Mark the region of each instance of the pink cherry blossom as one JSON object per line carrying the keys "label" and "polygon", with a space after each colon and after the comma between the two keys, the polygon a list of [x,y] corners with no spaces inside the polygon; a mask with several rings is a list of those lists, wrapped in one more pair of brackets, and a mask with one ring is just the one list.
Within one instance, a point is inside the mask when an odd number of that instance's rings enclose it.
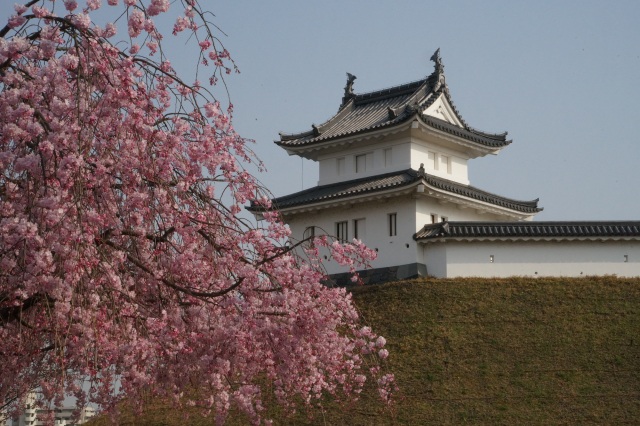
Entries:
{"label": "pink cherry blossom", "polygon": [[11,28],[15,28],[25,24],[27,21],[27,19],[21,15],[14,15],[9,18],[8,22],[8,26]]}
{"label": "pink cherry blossom", "polygon": [[34,12],[35,17],[40,18],[47,16],[50,12],[49,10],[43,7],[40,7],[36,5],[35,4],[32,8],[33,14]]}
{"label": "pink cherry blossom", "polygon": [[64,4],[66,9],[70,12],[74,11],[78,6],[77,1],[75,0],[63,0]]}
{"label": "pink cherry blossom", "polygon": [[112,23],[108,23],[105,27],[103,32],[102,37],[106,38],[110,38],[116,35],[117,31],[117,27]]}
{"label": "pink cherry blossom", "polygon": [[128,21],[128,25],[129,33],[130,37],[136,37],[140,34],[144,27],[145,19],[144,13],[138,9],[134,9],[130,14]]}
{"label": "pink cherry blossom", "polygon": [[15,4],[14,7],[16,14],[21,15],[25,13],[28,9],[26,5],[20,4]]}
{"label": "pink cherry blossom", "polygon": [[100,8],[101,6],[101,0],[87,0],[87,7],[91,10],[96,10]]}
{"label": "pink cherry blossom", "polygon": [[[161,24],[151,19],[168,11],[167,0],[107,0],[108,7],[119,7],[131,38],[147,33],[143,43],[163,54],[158,60],[141,54],[132,39],[113,40],[117,23],[99,29],[91,19],[103,2],[64,0],[65,16],[52,19],[55,1],[27,1],[35,13],[11,16],[0,38],[0,258],[0,407],[17,414],[31,389],[41,390],[39,404],[61,406],[67,393],[76,397],[80,405],[91,402],[108,411],[124,396],[140,408],[148,391],[182,405],[198,406],[222,422],[234,406],[255,423],[263,421],[265,389],[287,410],[293,410],[297,401],[310,404],[325,395],[357,397],[366,380],[373,379],[386,403],[396,386],[382,366],[387,355],[385,340],[363,325],[345,289],[324,287],[321,252],[354,272],[376,256],[359,241],[342,244],[320,235],[302,259],[304,243],[290,240],[290,231],[279,219],[277,211],[265,210],[263,222],[251,223],[239,216],[249,201],[271,208],[268,193],[246,169],[248,161],[261,165],[232,126],[231,107],[209,95],[217,89],[185,84],[161,49]],[[191,40],[216,40],[214,45],[205,42],[212,81],[236,68],[228,52],[220,45],[196,1],[175,1],[171,7],[182,6],[176,28],[191,33]]]}
{"label": "pink cherry blossom", "polygon": [[169,8],[169,1],[167,0],[151,0],[151,2],[147,8],[147,12],[149,16],[155,16],[161,13],[166,12]]}

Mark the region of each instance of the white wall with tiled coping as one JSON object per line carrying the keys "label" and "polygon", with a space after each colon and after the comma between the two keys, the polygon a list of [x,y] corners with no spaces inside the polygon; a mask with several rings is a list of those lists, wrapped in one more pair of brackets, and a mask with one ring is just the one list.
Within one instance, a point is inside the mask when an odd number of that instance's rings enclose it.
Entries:
{"label": "white wall with tiled coping", "polygon": [[[370,248],[377,250],[378,258],[370,264],[372,268],[382,268],[422,262],[422,248],[413,238],[414,234],[425,225],[431,222],[431,214],[435,215],[437,221],[445,217],[449,220],[472,220],[478,216],[473,209],[460,209],[453,203],[442,204],[431,198],[414,198],[412,194],[407,195],[390,199],[345,206],[294,215],[286,220],[292,232],[292,242],[301,240],[307,227],[314,226],[316,236],[323,234],[336,235],[336,222],[347,221],[349,241],[354,237],[354,220],[365,219],[364,230],[358,237]],[[329,274],[341,273],[347,270],[332,262],[326,262],[325,266]],[[395,236],[389,236],[389,216],[392,212],[396,214],[396,223],[397,231]],[[486,214],[487,220],[501,220],[497,215]]]}
{"label": "white wall with tiled coping", "polygon": [[631,277],[640,276],[640,241],[630,241],[565,240],[563,241],[461,241],[434,242],[421,245],[421,262],[426,265],[428,275],[441,278],[466,277],[552,276],[575,277],[594,275],[615,275],[623,277]]}

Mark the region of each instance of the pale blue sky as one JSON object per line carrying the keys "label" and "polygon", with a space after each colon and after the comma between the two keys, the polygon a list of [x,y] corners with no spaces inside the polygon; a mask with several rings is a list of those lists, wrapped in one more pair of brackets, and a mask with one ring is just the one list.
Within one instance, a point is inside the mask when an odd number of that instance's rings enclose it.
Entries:
{"label": "pale blue sky", "polygon": [[[640,82],[640,1],[366,1],[297,1],[201,0],[216,15],[214,22],[228,35],[222,39],[242,71],[226,80],[235,109],[234,122],[239,134],[256,140],[255,150],[269,169],[261,179],[277,197],[317,184],[317,165],[305,159],[303,180],[301,159],[289,156],[273,143],[279,131],[290,132],[309,130],[311,123],[321,123],[336,112],[341,100],[347,71],[356,74],[355,93],[375,90],[420,79],[432,72],[431,54],[440,47],[447,81],[458,110],[471,126],[491,133],[507,130],[515,142],[497,155],[470,161],[470,176],[472,185],[504,196],[527,200],[539,198],[544,211],[537,216],[537,220],[640,219]],[[183,46],[171,43],[172,62],[188,74],[196,58]]]}
{"label": "pale blue sky", "polygon": [[[480,188],[517,199],[539,199],[544,211],[537,216],[537,220],[606,219],[640,219],[640,61],[640,1],[597,2],[593,1],[406,1],[388,2],[366,1],[271,1],[226,0],[211,3],[218,25],[229,35],[224,40],[243,73],[228,80],[232,100],[235,106],[235,126],[243,136],[257,140],[256,151],[270,170],[262,179],[278,197],[301,189],[301,162],[273,144],[279,131],[292,132],[306,130],[334,115],[340,103],[347,71],[356,75],[355,92],[375,90],[420,79],[432,72],[431,53],[440,47],[447,81],[458,110],[471,126],[490,132],[508,131],[514,142],[497,156],[479,158],[470,163],[471,184]],[[317,165],[304,161],[304,188],[317,184]]]}

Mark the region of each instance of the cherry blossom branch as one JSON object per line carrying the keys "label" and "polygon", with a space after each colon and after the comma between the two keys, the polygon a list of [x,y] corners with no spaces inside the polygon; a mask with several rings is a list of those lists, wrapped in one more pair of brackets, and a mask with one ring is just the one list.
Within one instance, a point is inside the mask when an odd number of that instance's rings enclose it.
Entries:
{"label": "cherry blossom branch", "polygon": [[[322,286],[325,276],[318,249],[304,246],[312,240],[291,241],[290,232],[275,212],[265,212],[265,221],[257,224],[239,215],[246,203],[259,197],[268,206],[269,194],[246,169],[246,163],[262,165],[231,125],[231,103],[224,112],[212,89],[189,83],[172,68],[155,17],[180,7],[174,28],[176,35],[184,31],[197,42],[199,65],[211,72],[210,84],[237,68],[217,36],[210,14],[194,0],[107,0],[108,7],[120,7],[119,19],[128,34],[118,39],[115,23],[98,26],[90,18],[102,6],[100,0],[24,0],[0,33],[0,197],[0,404],[17,414],[28,392],[38,387],[42,405],[61,404],[66,393],[109,409],[124,395],[140,405],[146,392],[213,410],[222,422],[234,403],[257,424],[262,418],[260,389],[270,386],[286,408],[301,400],[311,403],[320,394],[358,395],[366,375],[382,381],[379,371],[365,372],[385,357],[376,334],[360,324],[358,314],[344,290]],[[315,244],[350,270],[366,263],[371,253],[358,242],[346,245],[316,237]],[[206,389],[202,395],[176,396],[191,388]],[[63,17],[55,15],[56,4],[65,9]],[[90,390],[79,385],[88,379]]]}
{"label": "cherry blossom branch", "polygon": [[[245,278],[243,277],[238,278],[234,284],[224,289],[213,292],[207,292],[195,291],[184,287],[177,284],[173,281],[164,277],[157,277],[151,269],[140,260],[136,258],[129,253],[126,253],[126,259],[143,271],[154,278],[160,281],[167,286],[182,293],[199,298],[209,299],[223,296],[233,291],[241,285]],[[104,244],[122,252],[126,252],[126,250],[109,240],[96,239],[96,244],[99,245]]]}

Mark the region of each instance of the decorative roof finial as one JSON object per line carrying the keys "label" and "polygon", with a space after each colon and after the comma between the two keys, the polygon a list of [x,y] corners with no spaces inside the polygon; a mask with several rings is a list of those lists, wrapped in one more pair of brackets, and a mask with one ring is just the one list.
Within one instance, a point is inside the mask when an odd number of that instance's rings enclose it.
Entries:
{"label": "decorative roof finial", "polygon": [[433,92],[438,92],[443,86],[446,90],[445,78],[444,73],[444,66],[441,59],[440,54],[440,48],[438,48],[430,58],[435,63],[434,66],[435,70],[433,74],[436,80],[433,85]]}
{"label": "decorative roof finial", "polygon": [[344,94],[342,102],[343,106],[350,99],[354,96],[353,87],[354,82],[357,77],[356,76],[352,74],[347,72],[347,81],[346,85],[344,89]]}
{"label": "decorative roof finial", "polygon": [[431,57],[430,60],[435,62],[434,66],[436,71],[438,72],[442,72],[444,68],[444,66],[441,59],[440,52],[440,48],[438,48]]}

